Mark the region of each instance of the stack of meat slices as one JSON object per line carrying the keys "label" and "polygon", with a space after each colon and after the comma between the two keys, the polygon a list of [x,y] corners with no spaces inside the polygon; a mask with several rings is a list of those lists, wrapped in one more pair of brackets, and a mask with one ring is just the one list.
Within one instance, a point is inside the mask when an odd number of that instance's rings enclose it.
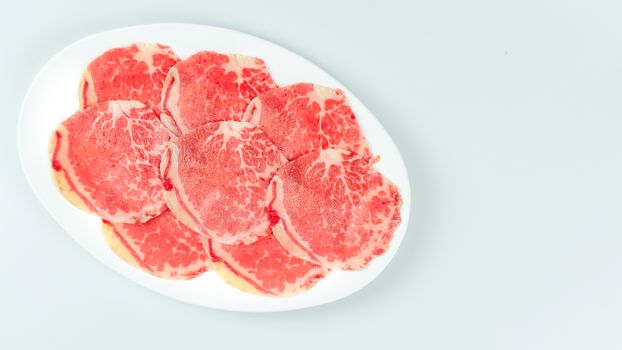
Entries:
{"label": "stack of meat slices", "polygon": [[93,60],[86,69],[79,87],[80,109],[56,127],[51,137],[49,150],[54,181],[62,195],[75,206],[102,218],[104,236],[112,251],[130,264],[157,277],[173,279],[192,279],[211,269],[226,282],[243,291],[266,296],[294,295],[307,290],[333,269],[355,270],[364,268],[372,259],[385,251],[400,220],[401,199],[397,188],[373,167],[375,160],[342,90],[306,83],[277,87],[262,59],[248,56],[202,51],[182,60],[167,45],[141,43],[109,50]]}

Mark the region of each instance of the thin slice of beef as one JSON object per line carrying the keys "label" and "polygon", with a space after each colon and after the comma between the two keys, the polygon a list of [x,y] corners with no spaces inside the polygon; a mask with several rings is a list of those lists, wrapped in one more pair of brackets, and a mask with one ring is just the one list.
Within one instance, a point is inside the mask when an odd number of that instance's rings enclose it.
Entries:
{"label": "thin slice of beef", "polygon": [[268,296],[288,296],[298,294],[305,291],[314,286],[317,281],[329,273],[329,269],[308,261],[298,258],[290,253],[281,246],[271,233],[248,245],[228,245],[206,239],[204,243],[214,269],[225,282],[245,292]]}
{"label": "thin slice of beef", "polygon": [[80,106],[84,107],[99,102],[111,100],[136,100],[142,102],[154,110],[155,114],[160,115],[159,109],[163,83],[170,68],[180,60],[169,46],[153,43],[137,43],[124,47],[110,49],[90,62],[85,71],[81,80],[79,90]]}
{"label": "thin slice of beef", "polygon": [[287,161],[261,130],[250,124],[243,122],[228,121],[224,122],[209,123],[173,140],[163,156],[161,170],[165,190],[165,196],[168,206],[179,219],[193,229],[217,241],[228,244],[244,243],[248,244],[265,235],[269,226],[265,202],[266,189],[270,180],[280,166]]}
{"label": "thin slice of beef", "polygon": [[49,150],[55,182],[60,191],[71,203],[88,212],[93,213],[109,221],[130,223],[143,222],[162,213],[166,208],[159,171],[159,167],[166,142],[170,139],[170,133],[160,121],[151,109],[137,101],[106,101],[89,106],[79,111],[57,126],[51,137]]}
{"label": "thin slice of beef", "polygon": [[333,268],[351,270],[363,268],[374,257],[381,254],[387,249],[394,232],[400,221],[400,213],[401,199],[397,188],[373,167],[369,160],[353,152],[339,149],[327,149],[308,153],[283,166],[273,178],[268,189],[267,198],[274,235],[285,248],[298,257]]}
{"label": "thin slice of beef", "polygon": [[120,258],[140,269],[157,277],[171,279],[191,279],[197,277],[207,270],[209,261],[201,240],[201,236],[181,223],[170,211],[166,210],[164,213],[144,223],[132,224],[126,224],[112,223],[108,221],[103,221],[103,232],[110,247]]}
{"label": "thin slice of beef", "polygon": [[262,93],[251,101],[244,114],[243,120],[252,123],[262,129],[288,159],[292,160],[303,154],[316,150],[330,148],[340,148],[350,150],[358,153],[365,157],[371,157],[370,150],[355,116],[341,90],[308,83],[300,83],[292,85],[275,88]]}
{"label": "thin slice of beef", "polygon": [[276,86],[271,77],[263,60],[259,58],[241,55],[227,54],[222,54],[210,51],[203,51],[193,55],[177,64],[169,71],[164,84],[161,109],[163,122],[177,135],[184,134],[195,128],[210,122],[231,120],[240,121],[249,102],[258,94]]}

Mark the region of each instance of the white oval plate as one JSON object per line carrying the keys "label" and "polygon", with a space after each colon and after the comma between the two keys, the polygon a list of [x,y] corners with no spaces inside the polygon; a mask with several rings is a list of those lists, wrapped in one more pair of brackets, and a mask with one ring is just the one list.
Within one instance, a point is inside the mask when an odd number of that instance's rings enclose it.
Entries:
{"label": "white oval plate", "polygon": [[[410,211],[410,187],[405,164],[395,144],[379,122],[363,104],[339,82],[313,63],[277,45],[250,35],[226,29],[202,25],[180,24],[154,24],[117,29],[89,36],[74,43],[62,50],[47,63],[36,77],[25,97],[18,126],[18,147],[25,174],[35,194],[51,214],[72,238],[99,260],[122,275],[147,288],[175,299],[190,303],[219,309],[260,312],[298,309],[328,303],[347,296],[364,287],[380,274],[394,256],[405,234]],[[82,72],[91,60],[108,49],[128,45],[135,42],[158,42],[169,45],[183,58],[202,50],[244,54],[263,58],[278,85],[284,85],[299,82],[311,82],[343,89],[362,127],[374,154],[382,156],[376,167],[399,187],[403,200],[401,212],[402,222],[396,231],[389,250],[360,272],[333,271],[308,292],[294,297],[276,298],[256,296],[244,293],[222,282],[215,273],[209,272],[191,281],[175,281],[159,279],[134,268],[120,260],[108,247],[101,233],[100,220],[73,207],[57,191],[51,179],[47,149],[49,136],[56,125],[74,113],[78,107],[77,89]]]}

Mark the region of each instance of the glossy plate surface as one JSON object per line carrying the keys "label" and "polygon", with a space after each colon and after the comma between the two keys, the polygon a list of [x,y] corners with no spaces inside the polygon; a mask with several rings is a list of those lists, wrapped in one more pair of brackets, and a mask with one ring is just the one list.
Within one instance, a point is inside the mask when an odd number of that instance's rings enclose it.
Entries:
{"label": "glossy plate surface", "polygon": [[[395,254],[405,234],[409,215],[411,195],[406,168],[398,149],[380,123],[362,103],[346,88],[319,67],[290,51],[267,41],[250,35],[226,29],[202,25],[180,24],[155,24],[123,28],[96,34],[80,40],[63,49],[46,64],[35,78],[24,100],[18,126],[18,146],[24,172],[38,199],[70,236],[100,261],[129,279],[147,288],[175,299],[202,306],[229,310],[259,312],[299,309],[327,303],[347,296],[364,287],[380,274]],[[402,220],[388,251],[374,260],[364,270],[353,272],[333,271],[308,292],[294,297],[276,298],[253,296],[237,290],[221,281],[213,271],[191,281],[174,281],[159,279],[132,267],[121,260],[109,249],[103,238],[100,220],[73,207],[58,193],[51,179],[47,150],[49,137],[55,126],[75,112],[78,107],[77,89],[83,70],[92,59],[110,48],[128,45],[135,42],[157,42],[170,45],[182,59],[202,50],[244,54],[263,58],[277,84],[284,85],[299,82],[310,82],[343,89],[362,127],[374,154],[382,157],[376,167],[399,187],[403,200]]]}

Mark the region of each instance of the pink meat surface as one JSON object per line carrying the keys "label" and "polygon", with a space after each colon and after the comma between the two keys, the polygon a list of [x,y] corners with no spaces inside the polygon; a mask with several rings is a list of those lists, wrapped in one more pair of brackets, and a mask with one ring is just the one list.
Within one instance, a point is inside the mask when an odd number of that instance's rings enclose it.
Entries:
{"label": "pink meat surface", "polygon": [[80,107],[88,106],[98,102],[112,100],[136,100],[142,102],[154,110],[156,114],[160,114],[159,109],[163,83],[170,68],[180,60],[169,46],[152,43],[137,43],[126,47],[116,48],[107,51],[95,59],[88,65],[80,84]]}
{"label": "pink meat surface", "polygon": [[249,284],[257,291],[262,294],[272,296],[283,296],[294,295],[305,291],[314,286],[317,281],[329,273],[329,269],[296,257],[282,247],[271,233],[248,245],[241,244],[235,245],[228,245],[213,241],[206,242],[206,248],[212,261],[216,264],[223,263],[229,271]]}
{"label": "pink meat surface", "polygon": [[168,205],[177,217],[197,231],[217,241],[228,244],[249,243],[266,234],[269,225],[266,208],[265,196],[268,183],[279,167],[285,163],[286,159],[270,141],[263,132],[251,124],[243,122],[228,121],[224,122],[209,123],[172,141],[163,157],[161,169],[166,191],[165,196]]}
{"label": "pink meat surface", "polygon": [[162,213],[166,207],[159,172],[161,156],[165,149],[165,144],[170,138],[170,134],[151,109],[137,101],[108,101],[92,105],[77,112],[58,126],[52,136],[51,160],[53,171],[60,173],[70,185],[71,191],[77,194],[91,212],[109,221],[130,223],[143,222]]}
{"label": "pink meat surface", "polygon": [[244,121],[250,122],[262,129],[288,159],[292,160],[303,154],[316,150],[330,148],[340,148],[350,150],[358,153],[365,157],[371,157],[370,150],[355,116],[346,100],[342,91],[308,83],[301,83],[269,90],[258,95],[248,106],[243,117]]}
{"label": "pink meat surface", "polygon": [[208,258],[203,246],[200,235],[182,224],[169,210],[144,223],[134,224],[104,223],[112,227],[113,233],[130,253],[141,269],[158,277],[173,279],[190,279],[198,276],[207,270]]}
{"label": "pink meat surface", "polygon": [[270,183],[267,195],[273,232],[278,240],[287,250],[301,258],[333,268],[349,270],[362,268],[367,265],[372,258],[381,254],[387,249],[394,232],[400,221],[400,213],[401,199],[397,188],[374,168],[368,159],[350,151],[335,149],[312,151],[281,167]]}
{"label": "pink meat surface", "polygon": [[169,72],[164,84],[161,110],[163,111],[162,119],[172,132],[178,135],[184,134],[195,128],[210,122],[230,120],[240,121],[249,102],[258,94],[276,86],[271,77],[262,59],[248,56],[231,54],[227,55],[209,51],[202,51],[176,64]]}

